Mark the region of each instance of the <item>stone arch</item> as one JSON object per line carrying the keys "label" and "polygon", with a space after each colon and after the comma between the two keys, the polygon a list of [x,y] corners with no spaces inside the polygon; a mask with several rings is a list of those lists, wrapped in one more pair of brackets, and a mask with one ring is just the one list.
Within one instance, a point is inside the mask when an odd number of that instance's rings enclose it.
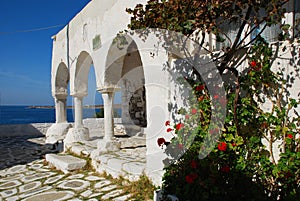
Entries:
{"label": "stone arch", "polygon": [[54,98],[55,104],[55,124],[54,124],[47,130],[46,137],[46,143],[55,143],[60,140],[64,139],[64,136],[67,132],[70,127],[70,124],[68,124],[67,119],[67,108],[66,104],[68,93],[68,86],[70,78],[70,75],[69,70],[67,66],[64,62],[60,62],[57,66],[53,64],[52,67],[52,94]]}
{"label": "stone arch", "polygon": [[70,77],[69,75],[69,71],[65,63],[61,62],[58,67],[56,71],[55,80],[55,96],[67,96],[68,92],[68,86]]}
{"label": "stone arch", "polygon": [[71,94],[72,95],[82,96],[81,97],[88,95],[88,77],[90,69],[90,68],[93,63],[92,57],[90,56],[88,52],[84,51],[82,51],[78,56],[75,68],[73,84],[73,88]]}
{"label": "stone arch", "polygon": [[74,127],[70,129],[67,134],[65,139],[65,143],[68,144],[75,142],[80,142],[85,141],[89,139],[89,132],[88,128],[84,127],[83,122],[83,97],[88,96],[88,83],[89,73],[91,66],[93,62],[92,58],[89,53],[85,51],[81,51],[76,60],[75,66],[71,67],[71,86],[70,84],[71,92],[71,96],[73,96],[73,102],[75,114],[74,117]]}
{"label": "stone arch", "polygon": [[143,64],[140,54],[139,50],[136,43],[130,36],[126,35],[118,35],[115,39],[110,48],[107,55],[105,73],[105,85],[118,90],[120,89],[122,93],[122,123],[133,123],[138,126],[145,127],[147,126],[146,107],[145,77],[144,73]]}

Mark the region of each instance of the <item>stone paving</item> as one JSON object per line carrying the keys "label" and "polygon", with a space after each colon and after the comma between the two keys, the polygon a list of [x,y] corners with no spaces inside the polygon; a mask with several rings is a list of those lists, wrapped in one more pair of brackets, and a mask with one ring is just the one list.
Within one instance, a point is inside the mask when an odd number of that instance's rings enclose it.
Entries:
{"label": "stone paving", "polygon": [[69,150],[77,155],[79,155],[92,158],[92,164],[96,171],[100,173],[106,172],[115,178],[121,176],[132,181],[137,180],[141,174],[145,173],[146,165],[146,153],[145,136],[139,136],[138,135],[128,138],[119,138],[121,145],[121,150],[116,152],[105,153],[98,156],[91,156],[92,152],[97,149],[97,141],[100,140],[96,138],[92,138],[88,141],[83,143],[74,143],[68,147]]}
{"label": "stone paving", "polygon": [[[81,170],[65,174],[55,169],[47,163],[44,158],[46,153],[55,153],[57,149],[54,145],[45,145],[43,136],[39,138],[21,137],[16,137],[12,138],[0,138],[0,201],[4,200],[11,201],[19,200],[32,201],[37,201],[69,200],[73,201],[88,200],[92,201],[101,200],[113,200],[117,201],[134,200],[129,192],[124,191],[124,184],[120,184],[106,178],[95,172],[91,171]],[[138,162],[132,153],[130,158],[130,150],[122,150],[117,154],[107,154],[102,157],[106,157],[107,167],[118,166],[118,161],[122,156],[124,162],[120,166],[129,172],[140,167],[142,158]],[[136,161],[136,163],[129,163],[126,160]],[[112,168],[116,173],[117,168]],[[144,148],[138,148],[143,150]]]}

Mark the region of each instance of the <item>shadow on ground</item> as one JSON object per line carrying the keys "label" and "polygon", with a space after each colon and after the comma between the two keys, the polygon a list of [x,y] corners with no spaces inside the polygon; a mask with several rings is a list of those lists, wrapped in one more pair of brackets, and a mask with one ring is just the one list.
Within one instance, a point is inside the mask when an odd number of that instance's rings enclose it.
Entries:
{"label": "shadow on ground", "polygon": [[34,134],[30,136],[31,133],[27,131],[23,131],[23,135],[25,132],[25,136],[0,137],[0,170],[14,166],[22,164],[26,164],[35,160],[39,159],[43,159],[47,153],[58,153],[58,144],[45,144],[45,139],[44,135],[36,130],[34,130]]}

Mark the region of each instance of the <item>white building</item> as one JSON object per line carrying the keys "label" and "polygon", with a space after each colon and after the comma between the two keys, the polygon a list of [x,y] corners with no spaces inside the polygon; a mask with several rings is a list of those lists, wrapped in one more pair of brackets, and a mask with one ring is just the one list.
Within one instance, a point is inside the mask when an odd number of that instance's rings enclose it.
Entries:
{"label": "white building", "polygon": [[[116,91],[122,91],[122,124],[135,124],[141,127],[142,131],[146,136],[147,156],[147,166],[146,173],[158,185],[161,181],[164,153],[157,145],[157,139],[163,135],[167,139],[173,137],[165,132],[165,121],[172,118],[172,112],[169,108],[171,103],[176,103],[180,106],[185,105],[179,95],[180,90],[174,81],[174,75],[167,68],[173,68],[177,61],[175,55],[181,54],[174,49],[172,53],[165,50],[157,32],[152,30],[145,41],[139,34],[128,34],[115,38],[120,31],[126,30],[131,18],[125,11],[126,8],[132,8],[138,3],[146,4],[146,0],[93,0],[80,12],[58,33],[53,38],[52,67],[52,95],[55,100],[56,108],[56,122],[50,130],[56,134],[48,134],[48,137],[61,139],[62,134],[68,132],[64,143],[83,142],[89,139],[89,130],[83,126],[82,111],[82,99],[88,94],[88,73],[92,64],[95,70],[97,91],[101,93],[104,101],[105,121],[104,125],[105,131],[104,139],[98,141],[98,149],[93,155],[101,154],[105,151],[115,151],[118,147],[118,143],[114,137],[113,98]],[[68,95],[68,84],[70,88],[70,95],[74,98],[75,120],[73,128],[69,128],[66,117],[66,99]],[[207,45],[210,50],[216,50],[222,47],[214,41],[214,37],[210,35]],[[298,16],[293,12],[288,12],[285,20],[292,25]],[[295,7],[299,10],[299,1],[290,1],[290,11]],[[293,59],[291,52],[287,51],[283,55]],[[291,30],[293,37],[299,32]],[[202,65],[206,59],[204,51]],[[265,37],[271,37],[270,33]],[[296,44],[292,48],[300,46]],[[172,66],[167,66],[167,62]],[[211,64],[211,69],[215,66]],[[289,66],[288,61],[285,65]]]}

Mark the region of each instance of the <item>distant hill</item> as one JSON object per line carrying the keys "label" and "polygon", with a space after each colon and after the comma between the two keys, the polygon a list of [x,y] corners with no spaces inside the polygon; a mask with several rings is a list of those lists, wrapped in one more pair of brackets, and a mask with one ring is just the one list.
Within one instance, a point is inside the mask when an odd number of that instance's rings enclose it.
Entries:
{"label": "distant hill", "polygon": [[[53,109],[56,107],[54,106],[28,106],[28,108],[33,109]],[[104,108],[104,105],[85,105],[87,106],[83,106],[83,108]],[[114,108],[120,108],[123,106],[120,104],[114,104]],[[72,106],[67,106],[68,110],[69,109],[75,108]]]}

